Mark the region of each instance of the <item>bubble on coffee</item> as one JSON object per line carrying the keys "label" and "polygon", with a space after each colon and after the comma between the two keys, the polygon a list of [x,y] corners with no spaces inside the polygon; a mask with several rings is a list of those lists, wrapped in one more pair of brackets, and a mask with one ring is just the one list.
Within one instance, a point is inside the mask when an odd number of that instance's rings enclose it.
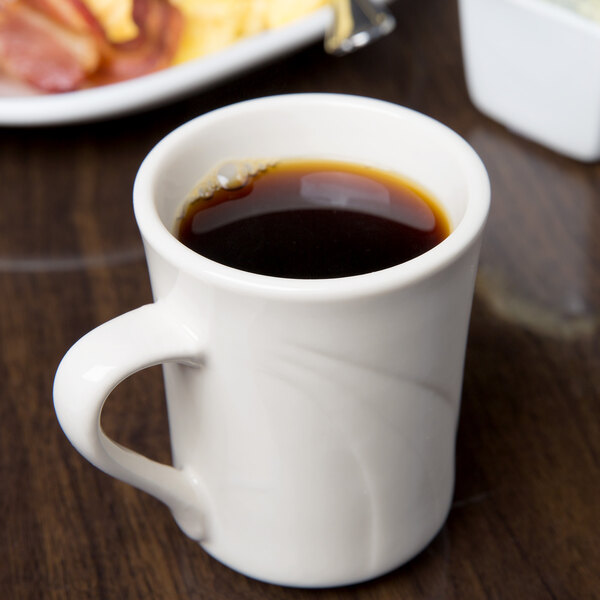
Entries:
{"label": "bubble on coffee", "polygon": [[253,177],[275,165],[277,161],[265,159],[258,159],[256,160],[232,160],[224,162],[217,166],[204,176],[192,191],[187,200],[188,203],[198,199],[211,199],[218,190],[234,190],[242,188],[248,184]]}

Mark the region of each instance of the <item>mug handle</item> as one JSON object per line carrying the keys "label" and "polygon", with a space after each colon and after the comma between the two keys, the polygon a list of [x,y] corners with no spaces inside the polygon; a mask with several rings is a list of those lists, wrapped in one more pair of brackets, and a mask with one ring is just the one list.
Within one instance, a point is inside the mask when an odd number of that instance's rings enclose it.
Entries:
{"label": "mug handle", "polygon": [[140,307],[104,323],[84,336],[69,350],[60,363],[55,377],[53,390],[55,411],[63,431],[74,446],[84,457],[101,470],[152,495],[167,505],[181,529],[190,537],[197,540],[203,536],[203,517],[201,508],[200,483],[195,475],[151,460],[114,442],[102,431],[100,420],[103,405],[110,392],[125,378],[144,368],[165,362],[178,362],[191,366],[199,367],[203,364],[204,348],[203,340],[175,317],[163,301]]}

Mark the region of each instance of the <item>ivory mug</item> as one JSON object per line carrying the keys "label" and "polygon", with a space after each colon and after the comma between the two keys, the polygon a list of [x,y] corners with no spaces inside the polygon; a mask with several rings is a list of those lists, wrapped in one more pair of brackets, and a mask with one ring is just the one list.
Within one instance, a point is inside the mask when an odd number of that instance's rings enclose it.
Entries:
{"label": "ivory mug", "polygon": [[[481,238],[489,207],[490,188],[485,168],[473,149],[453,131],[423,114],[379,100],[332,94],[298,94],[251,100],[204,114],[172,132],[152,150],[140,167],[134,186],[134,211],[144,244],[155,302],[110,320],[85,336],[72,347],[59,365],[54,386],[55,409],[62,429],[79,452],[100,469],[157,497],[169,507],[180,528],[219,561],[249,576],[277,584],[307,587],[337,586],[369,579],[398,567],[420,552],[442,527],[450,507],[454,478],[454,453],[468,325]],[[450,219],[451,234],[433,249],[405,263],[373,273],[338,279],[296,280],[246,273],[211,261],[182,245],[172,232],[182,200],[204,173],[225,160],[264,157],[332,158],[381,167],[417,182],[437,199]],[[112,442],[100,428],[100,414],[107,395],[124,378],[141,369],[162,362],[174,466],[161,465]]]}

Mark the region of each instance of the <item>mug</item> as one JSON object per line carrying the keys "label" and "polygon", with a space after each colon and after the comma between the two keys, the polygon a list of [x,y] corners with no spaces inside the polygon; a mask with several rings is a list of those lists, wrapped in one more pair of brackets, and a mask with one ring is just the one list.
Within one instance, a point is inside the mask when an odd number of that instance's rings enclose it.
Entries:
{"label": "mug", "polygon": [[[335,94],[294,94],[251,100],[215,110],[184,124],[161,141],[143,161],[134,184],[134,212],[143,240],[155,302],[115,318],[87,334],[72,347],[59,365],[54,386],[55,410],[63,430],[78,451],[98,468],[155,496],[168,506],[181,529],[217,560],[253,578],[288,586],[327,587],[367,580],[400,566],[421,551],[442,527],[450,507],[454,480],[454,454],[467,333],[481,238],[489,208],[490,187],[485,167],[472,148],[449,128],[413,110],[379,100]],[[439,201],[449,218],[452,233],[437,246],[408,262],[373,273],[337,279],[301,280],[271,277],[240,271],[209,260],[182,245],[172,232],[184,198],[203,175],[224,161],[264,157],[333,159],[375,166],[413,180]],[[159,464],[112,442],[99,427],[102,404],[114,386],[135,371],[162,362],[174,466]]]}

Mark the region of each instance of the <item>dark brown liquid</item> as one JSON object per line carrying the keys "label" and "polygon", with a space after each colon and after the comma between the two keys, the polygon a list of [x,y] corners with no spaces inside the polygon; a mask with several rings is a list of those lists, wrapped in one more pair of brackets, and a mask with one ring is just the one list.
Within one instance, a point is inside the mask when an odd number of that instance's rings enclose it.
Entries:
{"label": "dark brown liquid", "polygon": [[225,265],[248,272],[279,277],[303,279],[339,278],[373,272],[399,264],[418,256],[431,249],[448,236],[449,228],[447,218],[433,200],[397,176],[375,169],[339,162],[316,160],[312,161],[281,162],[251,178],[245,186],[235,190],[218,189],[211,198],[196,200],[189,205],[179,225],[178,240],[205,257]]}

